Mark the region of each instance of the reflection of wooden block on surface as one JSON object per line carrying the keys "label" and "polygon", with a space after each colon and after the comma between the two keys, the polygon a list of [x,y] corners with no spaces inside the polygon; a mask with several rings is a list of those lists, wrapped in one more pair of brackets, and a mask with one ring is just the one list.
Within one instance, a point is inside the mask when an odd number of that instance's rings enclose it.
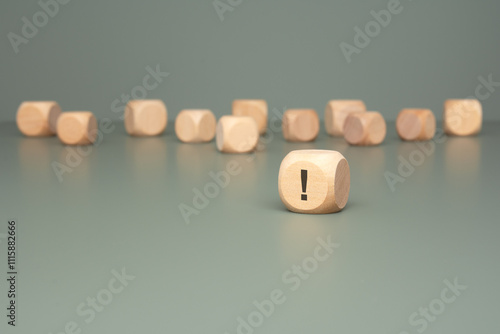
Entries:
{"label": "reflection of wooden block on surface", "polygon": [[287,141],[296,142],[306,142],[313,141],[317,138],[319,131],[319,119],[315,110],[309,109],[290,109],[285,112],[283,116],[282,128],[284,137]]}
{"label": "reflection of wooden block on surface", "polygon": [[183,110],[178,115],[175,122],[175,131],[177,136],[182,142],[191,143],[207,142],[212,140],[215,135],[216,123],[216,119],[213,113],[209,110]]}
{"label": "reflection of wooden block on surface", "polygon": [[325,127],[328,134],[332,136],[343,136],[343,128],[345,120],[349,114],[356,112],[362,112],[366,111],[366,107],[363,101],[359,100],[332,100],[328,102],[325,111],[324,119],[325,121]]}
{"label": "reflection of wooden block on surface", "polygon": [[92,144],[95,140],[97,136],[97,132],[98,128],[96,119],[92,113],[84,111],[82,112],[65,112],[61,114],[57,122],[57,134],[62,143],[69,145],[85,145]]}
{"label": "reflection of wooden block on surface", "polygon": [[232,114],[236,116],[249,116],[253,118],[256,122],[259,130],[259,134],[263,134],[267,131],[268,111],[268,106],[266,100],[234,100],[232,106]]}
{"label": "reflection of wooden block on surface", "polygon": [[248,116],[224,116],[219,119],[216,130],[216,145],[219,151],[227,153],[245,153],[253,151],[256,147],[259,138],[259,134],[257,124],[253,118]]}
{"label": "reflection of wooden block on surface", "polygon": [[344,126],[344,137],[349,144],[354,145],[361,145],[365,146],[376,145],[382,143],[386,135],[386,124],[382,115],[378,112],[366,112],[362,113],[354,113],[349,115],[346,119]]}
{"label": "reflection of wooden block on surface", "polygon": [[22,103],[18,108],[16,120],[19,129],[25,136],[53,136],[56,132],[56,128],[57,120],[61,112],[61,109],[57,103],[53,101],[28,101]]}
{"label": "reflection of wooden block on surface", "polygon": [[396,121],[396,126],[397,132],[401,139],[408,141],[424,141],[432,139],[434,137],[436,130],[436,120],[434,115],[430,109],[403,109],[399,114]]}
{"label": "reflection of wooden block on surface", "polygon": [[127,103],[125,110],[124,121],[126,130],[130,135],[137,136],[153,136],[161,134],[165,130],[168,121],[167,114],[167,110],[164,103],[160,100],[132,100]]}
{"label": "reflection of wooden block on surface", "polygon": [[350,187],[350,171],[348,163],[344,156],[337,151],[321,150],[297,150],[289,153],[282,161],[279,172],[279,192],[281,200],[289,210],[300,213],[316,213],[316,214],[337,212],[344,208],[348,199]]}
{"label": "reflection of wooden block on surface", "polygon": [[478,100],[472,99],[464,99],[462,100],[447,100],[444,105],[443,122],[445,133],[449,135],[462,136],[475,135],[481,131],[482,123],[482,105]]}

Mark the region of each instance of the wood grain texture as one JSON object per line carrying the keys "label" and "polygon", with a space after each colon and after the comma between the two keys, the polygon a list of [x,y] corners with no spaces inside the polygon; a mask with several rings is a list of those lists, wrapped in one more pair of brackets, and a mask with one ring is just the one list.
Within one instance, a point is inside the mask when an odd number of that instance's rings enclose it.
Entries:
{"label": "wood grain texture", "polygon": [[345,120],[349,114],[357,112],[365,112],[366,108],[365,103],[361,100],[330,100],[327,104],[324,117],[325,123],[325,127],[328,134],[332,136],[343,136],[344,132],[343,131]]}
{"label": "wood grain texture", "polygon": [[267,131],[268,113],[268,106],[266,100],[234,100],[232,106],[232,114],[236,116],[251,116],[256,121],[260,135],[264,134]]}
{"label": "wood grain texture", "polygon": [[127,103],[125,110],[124,121],[126,132],[133,136],[155,136],[161,134],[165,129],[167,125],[168,119],[167,109],[162,100],[132,100]]}
{"label": "wood grain texture", "polygon": [[482,125],[482,105],[478,100],[472,99],[451,99],[444,102],[443,122],[444,130],[447,135],[458,136],[465,136],[476,135],[481,131]]}
{"label": "wood grain texture", "polygon": [[57,102],[53,101],[26,101],[19,106],[16,117],[16,122],[19,130],[26,136],[52,136],[56,134],[56,126],[58,117],[61,113],[61,109]]}
{"label": "wood grain texture", "polygon": [[74,112],[65,112],[61,114],[57,122],[57,134],[61,142],[67,145],[87,145],[92,144],[96,140],[98,127],[97,126],[97,121],[92,112],[84,111],[76,111]]}
{"label": "wood grain texture", "polygon": [[214,115],[210,110],[198,109],[192,109],[190,110],[184,110],[180,112],[176,118],[175,125],[175,131],[177,136],[182,142],[189,143],[194,143],[209,142],[214,138],[216,129],[216,119]]}
{"label": "wood grain texture", "polygon": [[294,212],[303,213],[320,214],[338,212],[346,206],[348,199],[350,187],[350,171],[348,162],[342,154],[336,151],[322,150],[296,150],[289,153],[283,160],[280,167],[278,184],[279,186],[279,194],[282,201],[289,210]]}
{"label": "wood grain texture", "polygon": [[218,150],[225,153],[247,153],[256,149],[259,137],[259,133],[257,124],[253,118],[249,116],[224,116],[219,119],[216,130],[216,145]]}
{"label": "wood grain texture", "polygon": [[386,124],[382,115],[378,112],[365,112],[363,113],[351,113],[346,119],[344,126],[344,137],[347,142],[352,145],[368,146],[381,144],[386,136]]}
{"label": "wood grain texture", "polygon": [[403,109],[398,115],[396,122],[396,129],[399,136],[402,140],[409,141],[424,141],[432,139],[434,137],[436,130],[436,120],[432,111],[428,109]]}
{"label": "wood grain texture", "polygon": [[307,142],[314,141],[317,137],[319,133],[319,118],[315,110],[311,109],[288,109],[283,116],[282,127],[284,139],[291,142]]}

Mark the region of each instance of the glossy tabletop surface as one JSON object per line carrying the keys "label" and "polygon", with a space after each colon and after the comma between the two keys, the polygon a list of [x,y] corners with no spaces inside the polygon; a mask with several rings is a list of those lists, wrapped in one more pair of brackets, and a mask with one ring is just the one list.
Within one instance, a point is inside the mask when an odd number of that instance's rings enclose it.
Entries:
{"label": "glossy tabletop surface", "polygon": [[[220,154],[214,144],[183,144],[176,139],[171,121],[164,136],[152,138],[130,138],[119,122],[110,126],[97,145],[80,149],[64,147],[56,138],[25,138],[18,132],[14,123],[0,123],[0,277],[1,333],[382,333],[497,333],[499,329],[500,294],[499,283],[500,223],[498,209],[500,205],[500,123],[485,123],[480,136],[467,138],[437,136],[433,141],[420,144],[400,141],[391,122],[385,142],[378,147],[351,147],[343,139],[327,137],[323,129],[315,143],[287,143],[277,128],[262,139],[257,153],[249,155]],[[281,161],[290,150],[312,148],[338,150],[348,159],[351,171],[351,189],[348,204],[340,213],[324,215],[295,214],[286,210],[278,195],[278,172]],[[7,224],[10,218],[17,221],[17,327],[7,325]]]}

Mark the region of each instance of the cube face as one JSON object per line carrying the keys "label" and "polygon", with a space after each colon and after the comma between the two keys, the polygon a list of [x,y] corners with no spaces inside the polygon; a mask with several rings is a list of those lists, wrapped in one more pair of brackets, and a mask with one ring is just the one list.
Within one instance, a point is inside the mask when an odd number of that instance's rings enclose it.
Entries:
{"label": "cube face", "polygon": [[443,121],[445,133],[449,135],[464,136],[474,135],[480,132],[482,127],[482,105],[478,100],[470,99],[464,99],[462,100],[447,100],[444,105]]}
{"label": "cube face", "polygon": [[176,118],[175,127],[176,136],[183,142],[188,143],[198,143],[211,141],[215,137],[216,123],[215,115],[209,110],[182,110]]}
{"label": "cube face", "polygon": [[57,124],[57,134],[62,143],[69,145],[87,145],[91,144],[96,140],[97,134],[97,121],[91,112],[64,112],[59,118]]}
{"label": "cube face", "polygon": [[343,129],[345,120],[349,114],[358,112],[362,112],[366,111],[366,107],[364,102],[360,100],[330,100],[325,109],[325,127],[328,134],[332,136],[343,136]]}
{"label": "cube face", "polygon": [[160,100],[130,100],[125,109],[124,121],[126,130],[130,135],[137,136],[155,136],[161,134],[166,128],[168,120],[167,110],[164,103]]}
{"label": "cube face", "polygon": [[411,141],[418,141],[429,140],[434,137],[436,129],[436,120],[434,115],[430,109],[403,109],[399,114],[396,121],[396,128],[399,136],[402,140]]}
{"label": "cube face", "polygon": [[379,145],[385,139],[386,133],[386,124],[382,115],[378,112],[365,112],[363,113],[354,113],[349,115],[346,120],[344,126],[344,137],[347,142],[352,145],[367,146]]}
{"label": "cube face", "polygon": [[25,136],[53,136],[56,132],[57,119],[61,113],[61,109],[56,101],[28,101],[21,104],[18,109],[16,120],[19,129]]}
{"label": "cube face", "polygon": [[305,142],[314,141],[317,137],[319,133],[319,118],[315,110],[311,109],[291,109],[284,112],[282,127],[285,140],[293,142]]}
{"label": "cube face", "polygon": [[350,186],[350,175],[349,166],[346,159],[339,152],[324,150],[300,150],[290,152],[284,159],[281,164],[279,174],[279,192],[281,200],[290,211],[301,213],[330,213],[342,210],[346,205],[348,198]]}
{"label": "cube face", "polygon": [[266,100],[234,100],[232,106],[232,114],[236,116],[249,116],[253,118],[256,122],[259,130],[259,134],[263,134],[267,131],[268,111],[268,106]]}
{"label": "cube face", "polygon": [[216,145],[219,151],[227,153],[247,153],[255,150],[258,142],[259,136],[257,125],[254,119],[248,116],[224,116],[219,119],[216,130]]}

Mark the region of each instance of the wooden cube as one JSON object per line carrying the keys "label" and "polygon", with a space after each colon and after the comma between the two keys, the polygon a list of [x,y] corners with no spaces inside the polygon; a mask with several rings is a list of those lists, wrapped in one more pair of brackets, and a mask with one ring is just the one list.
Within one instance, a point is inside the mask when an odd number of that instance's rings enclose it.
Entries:
{"label": "wooden cube", "polygon": [[268,115],[268,106],[266,100],[234,100],[232,106],[232,114],[236,116],[249,116],[253,118],[256,122],[259,130],[259,134],[265,134],[267,129]]}
{"label": "wooden cube", "polygon": [[356,112],[362,112],[366,111],[366,107],[364,102],[360,100],[332,100],[328,102],[326,107],[324,116],[325,126],[327,133],[332,136],[343,136],[343,128],[345,120],[349,114]]}
{"label": "wooden cube", "polygon": [[164,103],[160,100],[132,100],[127,103],[125,110],[124,121],[127,133],[133,136],[155,136],[161,134],[166,128],[168,120],[167,109]]}
{"label": "wooden cube", "polygon": [[319,133],[319,118],[315,110],[311,109],[290,109],[285,112],[283,116],[282,128],[283,130],[283,135],[286,140],[292,142],[305,142],[314,141],[317,137]]}
{"label": "wooden cube", "polygon": [[478,134],[481,130],[482,126],[482,105],[478,100],[472,99],[463,99],[461,100],[455,99],[445,101],[443,117],[444,130],[446,134],[457,136],[466,136]]}
{"label": "wooden cube", "polygon": [[344,208],[348,200],[350,185],[350,173],[349,164],[342,154],[336,151],[322,150],[297,150],[289,153],[282,161],[279,172],[279,194],[282,201],[289,210],[294,212],[318,214],[338,212]]}
{"label": "wooden cube", "polygon": [[98,128],[96,119],[92,112],[84,111],[80,112],[65,112],[61,114],[57,122],[57,134],[61,142],[67,145],[88,145],[94,143],[97,137],[97,132]]}
{"label": "wooden cube", "polygon": [[219,151],[227,153],[247,153],[255,150],[259,138],[259,134],[257,124],[253,118],[249,116],[224,116],[219,119],[216,130],[216,146]]}
{"label": "wooden cube", "polygon": [[182,142],[189,143],[209,142],[214,138],[216,127],[216,119],[213,113],[209,110],[203,110],[184,110],[180,112],[176,118],[175,125],[175,131],[177,136]]}
{"label": "wooden cube", "polygon": [[434,137],[436,130],[436,120],[432,111],[428,109],[403,109],[399,114],[396,121],[396,127],[398,135],[402,140],[409,141],[424,141],[432,139]]}
{"label": "wooden cube", "polygon": [[61,113],[61,109],[56,101],[26,101],[21,104],[18,109],[16,118],[17,126],[22,133],[27,136],[53,136],[56,132],[56,126],[58,117]]}
{"label": "wooden cube", "polygon": [[347,142],[352,145],[368,146],[382,143],[386,135],[386,123],[382,115],[378,112],[364,112],[362,113],[351,113],[346,119],[344,126],[344,137]]}

